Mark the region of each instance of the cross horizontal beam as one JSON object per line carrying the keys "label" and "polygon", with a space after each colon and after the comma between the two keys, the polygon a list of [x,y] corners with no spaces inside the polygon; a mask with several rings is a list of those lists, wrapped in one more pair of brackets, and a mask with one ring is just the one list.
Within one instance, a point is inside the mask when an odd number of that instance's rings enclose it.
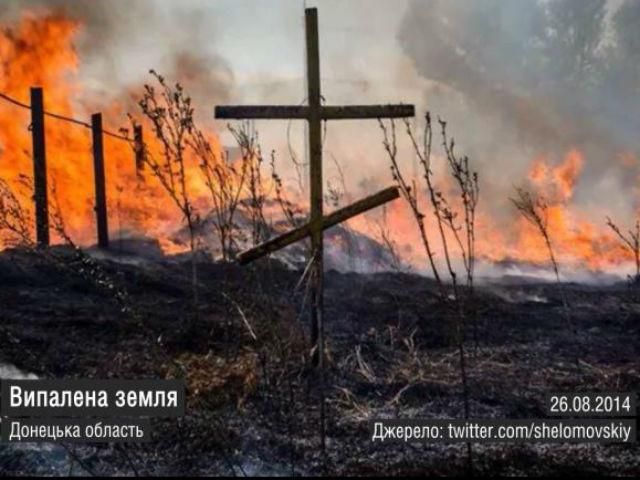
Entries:
{"label": "cross horizontal beam", "polygon": [[363,105],[341,106],[325,106],[321,107],[321,118],[325,120],[356,119],[400,118],[415,117],[415,109],[413,105],[400,105]]}
{"label": "cross horizontal beam", "polygon": [[[320,119],[325,120],[365,119],[388,118],[403,118],[415,116],[415,109],[413,105],[363,105],[341,106],[320,106]],[[265,105],[263,106],[216,106],[215,111],[215,117],[221,119],[308,119],[310,114],[309,106],[287,106]]]}
{"label": "cross horizontal beam", "polygon": [[[325,230],[342,222],[350,218],[388,202],[398,198],[400,194],[397,187],[389,187],[373,195],[369,196],[343,208],[339,209],[328,215],[323,217],[322,222],[322,229]],[[303,239],[311,234],[314,226],[310,223],[307,224],[283,234],[275,238],[255,247],[240,253],[238,257],[238,262],[243,265],[251,262]]]}
{"label": "cross horizontal beam", "polygon": [[305,106],[284,106],[266,105],[264,106],[216,106],[215,111],[215,117],[221,119],[304,119],[308,118],[309,107]]}

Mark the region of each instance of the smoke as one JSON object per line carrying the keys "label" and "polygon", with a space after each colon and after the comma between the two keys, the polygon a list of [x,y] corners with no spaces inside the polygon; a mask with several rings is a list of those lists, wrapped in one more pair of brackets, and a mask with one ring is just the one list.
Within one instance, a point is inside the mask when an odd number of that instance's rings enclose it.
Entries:
{"label": "smoke", "polygon": [[636,164],[631,170],[618,160],[623,153],[638,152],[637,137],[639,102],[640,68],[629,68],[629,59],[640,56],[638,35],[629,17],[640,12],[640,3],[630,0],[624,3],[601,0],[557,0],[522,2],[495,0],[472,2],[461,0],[435,0],[428,2],[412,0],[397,35],[406,55],[412,60],[418,73],[433,83],[424,100],[429,108],[448,119],[464,149],[480,166],[489,203],[498,206],[493,213],[498,215],[512,185],[523,179],[532,158],[542,154],[559,162],[567,151],[576,147],[585,153],[586,163],[574,201],[600,214],[602,198],[607,198],[607,206],[629,214],[633,206],[629,198],[640,173]]}
{"label": "smoke", "polygon": [[[133,2],[125,2],[121,0],[113,0],[109,2],[92,1],[92,2],[72,0],[14,0],[0,4],[0,18],[7,19],[15,19],[27,11],[37,14],[44,12],[58,12],[63,13],[68,17],[81,21],[88,29],[92,41],[84,43],[83,48],[86,52],[96,51],[94,52],[104,51],[114,44],[116,40],[124,34],[141,28],[138,18],[145,18],[150,22],[155,15],[149,3]],[[139,16],[144,13],[144,17]]]}
{"label": "smoke", "polygon": [[112,0],[106,1],[84,0],[14,0],[0,4],[0,21],[7,22],[14,21],[27,12],[37,15],[60,13],[66,17],[78,21],[80,25],[76,45],[81,61],[79,74],[88,90],[88,96],[106,96],[106,100],[121,95],[124,89],[133,90],[149,79],[147,70],[154,68],[168,78],[185,84],[197,104],[201,101],[210,107],[215,101],[227,101],[233,80],[233,75],[228,64],[215,50],[215,36],[211,27],[215,23],[205,1],[190,0],[187,8],[176,8],[160,0]]}
{"label": "smoke", "polygon": [[[557,0],[507,1],[426,0],[324,2],[320,8],[320,26],[323,96],[329,104],[413,102],[445,118],[460,150],[469,155],[481,175],[481,215],[488,226],[480,235],[516,232],[515,212],[508,200],[514,185],[526,180],[534,160],[542,158],[552,172],[559,169],[573,150],[581,153],[580,169],[568,169],[564,200],[581,215],[587,211],[597,234],[608,214],[621,223],[630,223],[640,170],[637,137],[640,89],[640,3],[636,0]],[[80,57],[80,97],[136,111],[134,101],[151,68],[185,85],[201,118],[212,121],[212,105],[225,103],[296,104],[304,101],[304,58],[303,3],[292,0],[275,3],[192,0],[17,0],[0,2],[0,20],[8,26],[27,10],[34,13],[58,11],[78,21],[80,27],[74,42]],[[377,122],[330,122],[324,132],[325,174],[328,183],[344,186],[346,203],[392,182]],[[278,151],[278,170],[292,186],[298,181],[288,156],[290,148],[304,162],[304,122],[257,122],[265,151]],[[416,177],[419,165],[405,140],[399,155]],[[224,144],[224,124],[214,124]],[[567,214],[567,231],[577,224]],[[437,176],[443,163],[434,161]]]}

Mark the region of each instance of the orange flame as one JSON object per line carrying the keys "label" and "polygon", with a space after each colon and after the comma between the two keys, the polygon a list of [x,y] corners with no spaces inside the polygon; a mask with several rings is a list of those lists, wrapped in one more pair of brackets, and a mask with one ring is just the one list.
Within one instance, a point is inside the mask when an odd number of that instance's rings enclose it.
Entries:
{"label": "orange flame", "polygon": [[[0,31],[0,91],[26,103],[29,86],[43,86],[45,95],[45,110],[69,116],[79,116],[69,99],[80,98],[83,89],[76,76],[80,60],[73,46],[74,35],[83,27],[75,22],[55,14],[40,16],[26,14],[18,24]],[[549,203],[548,224],[560,260],[595,268],[627,262],[631,257],[602,226],[593,224],[570,206],[585,160],[581,151],[574,149],[566,153],[562,162],[554,167],[545,156],[534,158],[528,176],[531,186],[544,195]],[[131,146],[123,142],[105,136],[105,160],[110,227],[111,233],[130,230],[157,238],[165,251],[172,253],[183,248],[167,238],[167,233],[181,222],[181,215],[158,183],[149,178],[145,183],[138,180]],[[90,133],[88,129],[60,122],[48,117],[46,121],[47,149],[49,177],[56,186],[59,204],[71,236],[83,245],[95,242],[95,222],[93,206],[93,177]],[[506,226],[491,218],[481,206],[477,219],[477,256],[490,261],[512,259],[538,263],[548,262],[545,246],[537,231],[513,210]],[[30,121],[29,111],[0,101],[0,177],[17,185],[18,176],[32,172]],[[407,206],[401,200],[387,206],[388,229],[395,235],[400,247],[399,253],[410,264],[426,266],[419,237]],[[188,164],[187,179],[197,204],[206,194],[206,189],[196,161]],[[105,126],[115,126],[114,118],[123,118],[125,107],[117,102],[108,106],[88,103],[95,109],[105,111]],[[358,231],[373,234],[375,230],[364,216],[348,222]],[[426,219],[429,232],[436,232],[435,219],[429,214]],[[150,149],[159,149],[148,129],[145,141],[151,141]],[[27,193],[21,199],[25,207],[31,208],[32,199]],[[215,135],[210,134],[213,144],[220,149]],[[426,208],[428,202],[425,196],[420,202]],[[87,119],[92,112],[82,112]],[[620,161],[630,162],[625,155]],[[445,182],[446,192],[452,187]]]}
{"label": "orange flame", "polygon": [[[83,90],[75,75],[79,61],[73,45],[73,38],[81,28],[80,24],[55,14],[40,16],[26,14],[17,26],[3,29],[0,33],[0,54],[4,60],[0,67],[0,91],[27,104],[29,86],[40,86],[44,88],[45,110],[69,117],[78,116],[68,99],[78,97]],[[79,244],[95,243],[95,229],[92,142],[90,130],[78,125],[66,123],[46,116],[47,166],[50,186],[55,186],[56,198],[65,221],[68,232]],[[133,231],[162,239],[169,227],[174,228],[181,220],[180,214],[157,182],[152,179],[140,183],[135,167],[135,159],[129,143],[104,135],[107,194],[111,232]],[[0,102],[0,177],[15,185],[20,175],[32,175],[31,136],[29,132],[30,112],[8,103]],[[198,171],[197,161],[191,159],[187,176],[188,187],[195,197],[203,195],[206,187]],[[120,104],[96,107],[104,112],[106,130],[109,125],[108,119],[126,117]],[[173,252],[182,248],[164,238],[161,244]],[[158,150],[148,130],[145,140],[151,150]],[[31,198],[23,197],[22,203],[25,208],[31,209]],[[215,148],[217,140],[212,138]]]}

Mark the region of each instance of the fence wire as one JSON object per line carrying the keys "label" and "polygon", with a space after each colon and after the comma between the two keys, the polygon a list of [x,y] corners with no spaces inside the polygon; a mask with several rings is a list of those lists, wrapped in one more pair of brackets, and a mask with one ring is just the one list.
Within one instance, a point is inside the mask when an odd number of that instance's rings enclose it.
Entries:
{"label": "fence wire", "polygon": [[[92,129],[92,125],[87,122],[55,113],[44,111],[44,115],[54,119],[74,124],[88,129]],[[26,109],[31,110],[31,106],[15,99],[6,94],[0,92],[0,98],[16,106]],[[103,134],[119,140],[125,141],[129,143],[135,142],[134,140],[126,136],[103,129],[101,131]]]}

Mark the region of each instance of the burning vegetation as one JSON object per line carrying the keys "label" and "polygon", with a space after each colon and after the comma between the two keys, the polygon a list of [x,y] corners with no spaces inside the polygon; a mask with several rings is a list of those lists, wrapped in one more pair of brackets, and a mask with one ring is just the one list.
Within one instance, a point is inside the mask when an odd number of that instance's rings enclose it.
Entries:
{"label": "burning vegetation", "polygon": [[[25,98],[29,86],[42,86],[45,93],[45,110],[70,118],[79,111],[103,110],[106,125],[121,125],[121,118],[128,112],[134,121],[146,127],[145,145],[150,157],[163,161],[165,146],[149,113],[156,107],[146,103],[146,110],[136,108],[138,93],[146,88],[131,88],[121,99],[108,105],[93,103],[82,98],[82,86],[74,76],[80,62],[72,44],[74,37],[83,26],[60,15],[25,15],[17,26],[6,27],[0,36],[0,49],[5,60],[0,85],[0,92],[27,105]],[[253,167],[243,166],[255,153],[249,138],[235,137],[241,145],[231,153],[221,146],[215,132],[198,127],[194,145],[184,145],[184,180],[190,196],[190,209],[199,211],[204,219],[210,211],[217,217],[214,224],[220,244],[214,254],[229,259],[229,252],[241,248],[230,244],[231,215],[236,213],[235,205],[257,203],[253,208],[260,208],[260,193],[251,191],[257,182],[264,182],[262,189],[273,193],[275,186],[271,184],[271,175],[255,171],[265,163],[255,161]],[[152,165],[148,165],[141,181],[132,153],[133,129],[130,143],[105,134],[106,196],[111,217],[110,228],[112,238],[127,238],[134,235],[156,238],[166,254],[190,250],[189,241],[175,241],[176,228],[184,219],[184,206],[174,209],[174,199],[167,191]],[[579,150],[570,150],[559,165],[553,166],[546,157],[537,157],[532,162],[528,181],[545,192],[549,201],[549,223],[554,233],[558,257],[575,267],[585,267],[598,270],[635,261],[633,253],[619,244],[603,222],[593,223],[571,207],[572,192],[579,180],[584,158]],[[47,115],[46,132],[49,176],[56,182],[70,235],[81,245],[88,246],[95,242],[93,185],[85,180],[92,177],[91,138],[89,129]],[[545,264],[545,249],[535,231],[526,221],[510,221],[510,230],[504,231],[480,208],[476,222],[483,235],[478,235],[475,256],[481,263],[496,264],[507,261],[516,261],[525,264]],[[31,209],[31,194],[20,189],[21,178],[32,170],[29,112],[3,100],[0,106],[3,118],[0,133],[4,161],[0,165],[0,176],[15,192],[25,209]],[[422,270],[419,255],[409,253],[420,251],[421,238],[412,233],[409,210],[395,206],[387,209],[386,222],[396,234],[405,262]],[[281,190],[296,211],[307,207],[294,187],[280,185]],[[371,221],[353,220],[349,224],[355,231],[374,238],[380,238]],[[437,218],[426,217],[427,229],[437,228]],[[220,191],[210,189],[214,177]],[[439,185],[440,190],[450,189],[454,185]],[[276,208],[277,218],[283,212]]]}
{"label": "burning vegetation", "polygon": [[[640,384],[637,337],[639,331],[640,223],[626,233],[609,218],[596,224],[571,204],[587,157],[576,147],[562,152],[560,163],[545,155],[533,158],[528,175],[514,191],[508,228],[502,228],[484,208],[493,196],[485,194],[484,177],[494,175],[460,152],[447,122],[426,112],[420,132],[410,120],[379,120],[381,148],[393,187],[349,205],[346,181],[328,182],[319,202],[336,211],[308,224],[307,212],[318,208],[284,179],[277,151],[264,152],[253,122],[227,126],[234,148],[222,145],[219,131],[203,125],[182,78],[170,79],[152,70],[147,84],[130,89],[108,104],[83,97],[74,38],[84,26],[64,14],[27,14],[0,32],[0,290],[3,315],[0,360],[40,376],[80,378],[182,378],[187,383],[188,414],[178,422],[155,420],[152,446],[53,447],[36,453],[15,446],[0,447],[0,464],[9,472],[116,474],[414,474],[418,473],[545,474],[561,472],[634,474],[640,470],[637,446],[615,445],[441,445],[418,449],[384,445],[381,451],[369,442],[367,421],[378,418],[532,418],[542,415],[545,393],[562,390],[637,390]],[[298,231],[313,237],[335,216],[348,221],[325,232],[325,247],[317,251],[317,237],[245,267],[237,265],[242,252]],[[593,286],[567,282],[565,270],[623,268],[635,267],[632,281]],[[94,160],[103,154],[109,248],[96,248],[97,187]],[[483,278],[481,270],[509,262],[551,269],[554,282],[528,277]],[[38,85],[44,93],[44,136],[34,129],[35,107],[24,99],[29,88]],[[37,141],[46,142],[46,180],[33,176]],[[98,109],[104,113],[104,129],[77,119]],[[325,281],[313,268],[322,252],[331,260]],[[385,205],[382,215],[353,215],[399,196],[403,199]],[[51,246],[38,235],[44,221],[52,232]],[[348,268],[350,260],[366,256],[366,268]],[[417,167],[411,174],[402,144],[415,158]],[[38,208],[45,196],[46,216]]]}

